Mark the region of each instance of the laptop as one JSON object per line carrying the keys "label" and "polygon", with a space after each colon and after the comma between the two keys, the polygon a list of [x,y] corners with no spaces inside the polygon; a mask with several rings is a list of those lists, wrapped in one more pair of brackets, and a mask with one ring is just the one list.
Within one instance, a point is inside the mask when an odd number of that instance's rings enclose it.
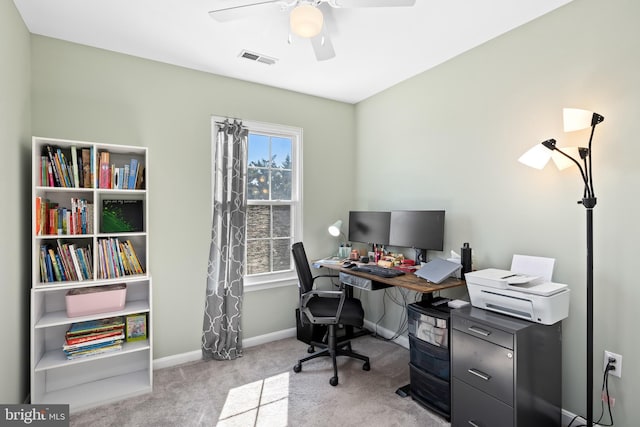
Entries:
{"label": "laptop", "polygon": [[433,283],[439,284],[442,282],[462,267],[461,264],[452,262],[439,258],[434,258],[415,272],[416,275]]}

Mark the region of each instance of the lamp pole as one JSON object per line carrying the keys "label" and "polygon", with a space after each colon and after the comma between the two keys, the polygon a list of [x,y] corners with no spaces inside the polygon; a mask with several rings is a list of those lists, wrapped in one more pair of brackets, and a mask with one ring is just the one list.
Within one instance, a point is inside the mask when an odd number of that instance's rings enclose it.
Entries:
{"label": "lamp pole", "polygon": [[587,415],[586,426],[591,427],[593,424],[593,209],[596,204],[596,197],[589,197],[583,198],[581,202],[586,208],[587,242],[587,287],[586,291],[587,303],[587,332],[586,343],[587,365],[586,404],[586,417]]}

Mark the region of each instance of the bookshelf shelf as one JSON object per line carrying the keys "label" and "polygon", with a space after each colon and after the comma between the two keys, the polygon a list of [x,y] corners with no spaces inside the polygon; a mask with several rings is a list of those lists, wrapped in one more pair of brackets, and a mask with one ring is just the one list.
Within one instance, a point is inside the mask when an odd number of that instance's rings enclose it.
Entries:
{"label": "bookshelf shelf", "polygon": [[[32,137],[32,220],[31,358],[31,402],[35,404],[68,403],[72,412],[148,392],[152,390],[152,281],[149,273],[148,204],[148,185],[146,178],[148,167],[147,148],[141,147],[37,137]],[[69,360],[62,348],[67,331],[71,324],[143,313],[147,318],[147,339],[122,343],[119,350]],[[115,311],[74,317],[67,317],[66,302],[67,292],[101,286],[126,284],[125,306]],[[119,209],[121,204],[127,204],[127,210]]]}
{"label": "bookshelf shelf", "polygon": [[34,326],[35,329],[48,328],[54,326],[65,325],[69,325],[72,323],[100,319],[106,317],[123,316],[138,313],[147,313],[150,311],[149,300],[140,300],[138,301],[127,302],[127,303],[124,309],[116,312],[102,313],[97,315],[76,317],[72,318],[67,317],[66,311],[62,310],[50,312],[46,312],[37,322]]}
{"label": "bookshelf shelf", "polygon": [[122,350],[116,352],[93,356],[89,358],[83,358],[71,360],[68,360],[61,351],[54,350],[46,352],[42,357],[35,369],[35,372],[40,372],[60,368],[68,367],[76,364],[87,363],[100,359],[113,358],[114,362],[115,362],[117,358],[129,353],[147,350],[150,348],[148,339],[143,341],[128,342],[124,344]]}
{"label": "bookshelf shelf", "polygon": [[42,395],[44,400],[53,404],[60,403],[65,403],[71,401],[75,402],[74,406],[76,411],[90,408],[95,406],[95,397],[100,395],[101,403],[105,404],[115,402],[124,399],[150,392],[151,388],[147,379],[150,374],[150,370],[141,370],[95,381],[66,388],[46,392]]}

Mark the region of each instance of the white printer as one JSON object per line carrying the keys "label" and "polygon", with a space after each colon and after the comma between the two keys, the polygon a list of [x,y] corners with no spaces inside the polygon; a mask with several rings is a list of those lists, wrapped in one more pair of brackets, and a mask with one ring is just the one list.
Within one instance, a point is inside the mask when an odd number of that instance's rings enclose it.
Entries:
{"label": "white printer", "polygon": [[[466,273],[465,277],[471,302],[474,307],[485,309],[543,324],[550,325],[568,317],[570,290],[566,284],[550,282],[551,274],[546,272],[541,275],[532,275],[528,272],[524,273],[515,273],[518,269],[513,266],[524,259],[525,263],[531,260],[538,262],[542,258],[514,255],[514,262],[511,270],[504,270],[492,268]],[[552,263],[550,269],[554,269]]]}

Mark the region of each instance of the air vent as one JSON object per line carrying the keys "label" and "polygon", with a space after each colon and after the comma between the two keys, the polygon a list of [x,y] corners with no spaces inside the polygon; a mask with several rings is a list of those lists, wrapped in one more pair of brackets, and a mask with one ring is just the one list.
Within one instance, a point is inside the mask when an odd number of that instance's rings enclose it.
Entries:
{"label": "air vent", "polygon": [[253,61],[262,63],[268,65],[272,65],[276,63],[277,59],[253,52],[248,51],[246,50],[242,50],[239,56],[246,59]]}

